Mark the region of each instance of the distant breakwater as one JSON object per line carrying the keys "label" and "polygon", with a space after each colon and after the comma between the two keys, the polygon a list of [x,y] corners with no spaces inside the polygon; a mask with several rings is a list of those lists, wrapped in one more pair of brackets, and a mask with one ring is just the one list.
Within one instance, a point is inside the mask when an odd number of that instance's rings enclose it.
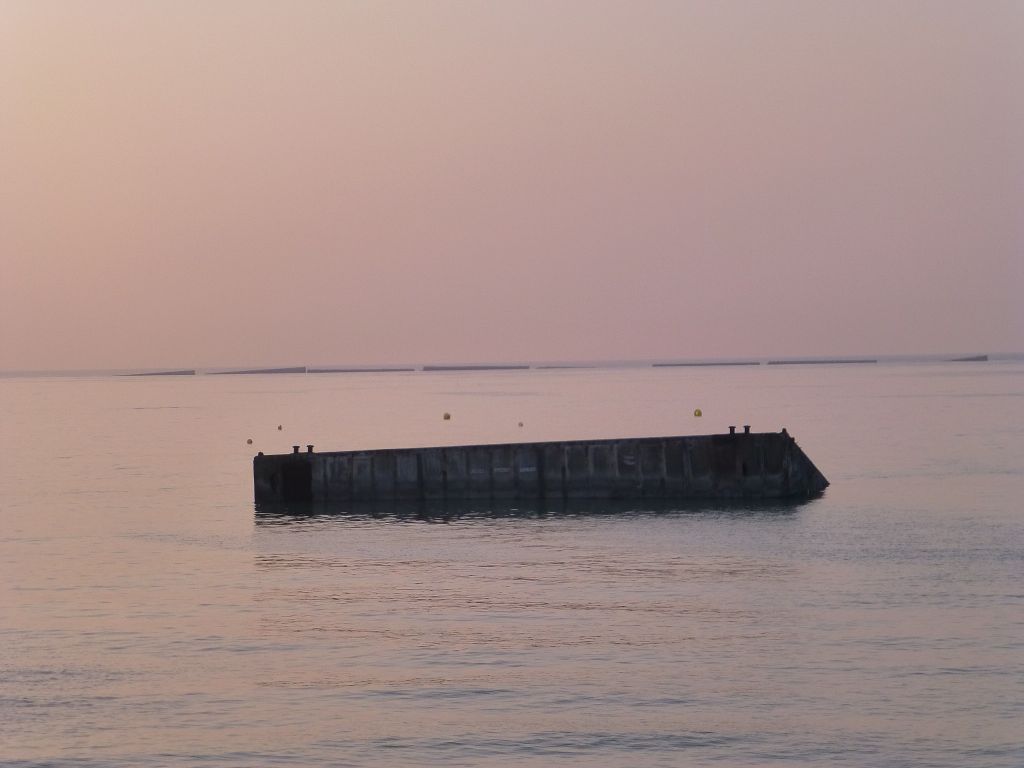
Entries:
{"label": "distant breakwater", "polygon": [[[120,375],[134,377],[223,375],[342,374],[431,373],[498,372],[536,370],[581,370],[618,367],[648,367],[661,369],[686,368],[778,366],[791,365],[819,365],[823,366],[880,363],[879,358],[795,358],[791,359],[748,360],[693,360],[659,361],[648,363],[601,363],[477,364],[430,364],[410,366],[293,366],[215,370],[179,369],[133,372]],[[982,354],[929,360],[921,362],[989,362],[989,355]]]}

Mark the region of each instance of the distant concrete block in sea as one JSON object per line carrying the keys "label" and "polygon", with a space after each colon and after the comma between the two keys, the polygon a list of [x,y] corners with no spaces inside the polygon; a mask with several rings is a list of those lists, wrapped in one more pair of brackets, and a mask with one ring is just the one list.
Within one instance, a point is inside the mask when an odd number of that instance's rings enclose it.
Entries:
{"label": "distant concrete block in sea", "polygon": [[663,367],[706,367],[729,366],[756,366],[760,365],[760,361],[714,361],[712,362],[673,362],[653,363],[652,366],[656,368]]}
{"label": "distant concrete block in sea", "polygon": [[381,373],[404,372],[411,372],[417,370],[412,367],[381,367],[377,368],[307,368],[307,373]]}
{"label": "distant concrete block in sea", "polygon": [[183,369],[181,370],[161,371],[133,373],[123,375],[135,377],[160,376],[192,376],[196,375],[196,369]]}
{"label": "distant concrete block in sea", "polygon": [[879,361],[876,359],[797,359],[793,360],[769,360],[767,365],[822,365],[845,364],[873,364]]}
{"label": "distant concrete block in sea", "polygon": [[253,460],[254,490],[256,503],[393,501],[397,500],[492,499],[774,499],[811,497],[823,492],[829,483],[786,431],[776,433],[751,433],[748,426],[738,434],[732,426],[728,434],[455,446],[315,453],[311,444],[303,451],[295,445],[291,454],[257,455]]}
{"label": "distant concrete block in sea", "polygon": [[260,369],[235,370],[231,371],[215,371],[210,375],[240,375],[263,374],[279,374],[302,373],[306,373],[307,369],[302,365],[297,367],[288,367]]}
{"label": "distant concrete block in sea", "polygon": [[528,370],[531,366],[523,364],[510,365],[424,365],[422,370],[426,372],[459,371],[480,371],[503,370]]}

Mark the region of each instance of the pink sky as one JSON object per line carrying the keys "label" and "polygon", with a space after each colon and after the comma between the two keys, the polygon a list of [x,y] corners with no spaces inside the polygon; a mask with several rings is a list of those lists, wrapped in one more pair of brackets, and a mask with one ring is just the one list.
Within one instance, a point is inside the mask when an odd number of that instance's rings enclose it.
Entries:
{"label": "pink sky", "polygon": [[951,351],[1024,351],[1024,5],[1020,2],[510,2],[61,2],[4,0],[0,10],[0,368],[130,367],[916,353]]}

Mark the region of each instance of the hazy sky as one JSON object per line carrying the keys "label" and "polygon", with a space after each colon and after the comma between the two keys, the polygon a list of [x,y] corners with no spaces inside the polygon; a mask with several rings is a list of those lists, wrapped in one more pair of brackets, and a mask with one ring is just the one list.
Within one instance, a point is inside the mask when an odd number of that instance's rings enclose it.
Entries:
{"label": "hazy sky", "polygon": [[209,2],[0,0],[0,368],[44,368],[470,361],[1024,350],[1024,2],[625,1],[477,2]]}

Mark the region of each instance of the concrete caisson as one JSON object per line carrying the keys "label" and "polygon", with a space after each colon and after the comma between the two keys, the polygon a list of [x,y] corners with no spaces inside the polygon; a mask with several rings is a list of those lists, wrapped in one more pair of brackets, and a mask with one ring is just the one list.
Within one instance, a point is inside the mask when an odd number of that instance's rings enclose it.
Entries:
{"label": "concrete caisson", "polygon": [[260,502],[360,502],[393,500],[552,499],[686,499],[744,499],[807,498],[821,493],[829,483],[786,431],[775,433],[737,433],[732,428],[728,434],[454,446],[315,453],[310,445],[305,452],[277,455],[257,455],[253,461],[255,501]]}

